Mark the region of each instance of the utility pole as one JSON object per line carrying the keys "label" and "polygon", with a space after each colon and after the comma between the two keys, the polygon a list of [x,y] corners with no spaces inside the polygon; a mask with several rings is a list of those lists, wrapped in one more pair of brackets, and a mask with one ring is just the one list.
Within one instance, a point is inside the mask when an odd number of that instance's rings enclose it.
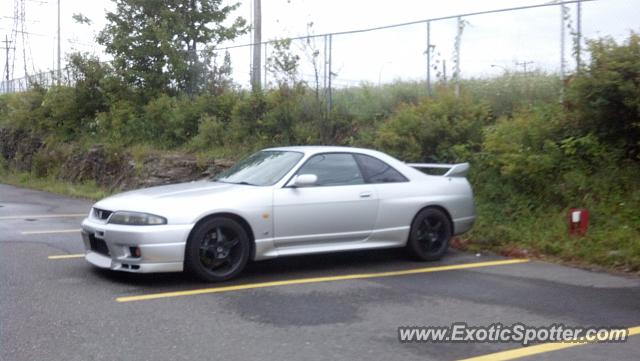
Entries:
{"label": "utility pole", "polygon": [[516,60],[515,65],[518,66],[523,66],[523,72],[525,76],[527,73],[527,65],[535,63],[533,61],[529,61],[517,62]]}
{"label": "utility pole", "polygon": [[332,36],[330,33],[329,38],[329,42],[328,63],[328,95],[327,114],[330,115],[332,108]]}
{"label": "utility pole", "polygon": [[560,39],[560,54],[561,52],[560,61],[560,69],[561,79],[565,80],[564,79],[565,75],[565,6],[561,4],[561,16]]}
{"label": "utility pole", "polygon": [[9,87],[10,76],[9,63],[9,49],[15,49],[9,46],[13,42],[8,40],[8,36],[6,34],[5,36],[5,40],[1,42],[5,43],[4,48],[6,52],[6,59],[5,66],[6,70],[5,81],[5,92],[9,92],[10,88]]}
{"label": "utility pole", "polygon": [[564,90],[565,68],[565,19],[566,9],[564,5],[559,6],[561,7],[560,15],[561,13],[560,32],[560,73],[561,77],[560,100],[563,101],[564,99],[564,94],[565,88]]}
{"label": "utility pole", "polygon": [[253,30],[253,47],[252,78],[251,82],[253,91],[258,91],[261,87],[261,19],[261,0],[253,0]]}
{"label": "utility pole", "polygon": [[430,31],[430,21],[427,21],[427,85],[428,95],[432,95],[431,80],[431,52]]}
{"label": "utility pole", "polygon": [[[193,100],[198,87],[199,80],[198,78],[202,76],[198,64],[197,46],[197,42],[195,37],[186,40],[187,46],[187,50],[189,54],[189,62],[188,60],[189,68],[189,74],[188,79],[185,85],[187,94],[188,94],[189,98]],[[188,10],[189,13],[197,11],[196,0],[190,0]],[[195,27],[194,22],[190,26]]]}
{"label": "utility pole", "polygon": [[443,59],[443,78],[444,84],[446,87],[447,83],[447,71],[446,60]]}
{"label": "utility pole", "polygon": [[58,86],[60,85],[61,77],[61,38],[60,5],[60,1],[62,0],[58,0],[57,3],[57,67],[58,71],[57,76],[57,80]]}
{"label": "utility pole", "polygon": [[323,41],[324,45],[323,60],[323,86],[325,97],[326,99],[327,93],[327,77],[328,57],[327,49],[328,47],[328,36],[324,34]]}
{"label": "utility pole", "polygon": [[576,17],[577,17],[576,22],[576,65],[577,71],[580,71],[581,65],[581,9],[581,0],[576,3],[577,8]]}

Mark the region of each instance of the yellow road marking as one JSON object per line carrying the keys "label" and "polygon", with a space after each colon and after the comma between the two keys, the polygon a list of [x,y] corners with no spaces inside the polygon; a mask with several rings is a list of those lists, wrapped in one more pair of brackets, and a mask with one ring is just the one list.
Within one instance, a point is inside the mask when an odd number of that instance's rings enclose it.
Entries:
{"label": "yellow road marking", "polygon": [[422,268],[406,270],[383,272],[345,275],[321,277],[267,282],[240,285],[198,289],[150,294],[145,295],[120,297],[116,298],[116,302],[127,302],[186,296],[213,293],[218,293],[251,289],[301,284],[349,280],[387,277],[416,274],[435,272],[494,266],[513,264],[528,262],[528,259],[512,259],[510,260],[504,260],[462,264],[445,266]]}
{"label": "yellow road marking", "polygon": [[[561,342],[555,343],[547,343],[510,350],[485,355],[464,359],[458,361],[507,361],[548,352],[556,351],[577,346],[581,346],[591,344],[596,344],[597,340],[592,342],[562,343]],[[640,334],[640,326],[629,328],[629,337],[635,335]]]}
{"label": "yellow road marking", "polygon": [[82,258],[86,255],[84,254],[66,254],[64,255],[54,255],[48,256],[48,259],[52,260],[65,259]]}
{"label": "yellow road marking", "polygon": [[82,214],[58,214],[36,215],[29,215],[7,216],[0,216],[0,220],[22,219],[29,218],[37,219],[42,218],[55,218],[76,217],[83,217],[88,215],[84,213]]}
{"label": "yellow road marking", "polygon": [[45,234],[64,233],[69,233],[80,232],[80,229],[69,229],[65,230],[52,230],[32,231],[26,231],[20,233],[23,235],[30,235]]}

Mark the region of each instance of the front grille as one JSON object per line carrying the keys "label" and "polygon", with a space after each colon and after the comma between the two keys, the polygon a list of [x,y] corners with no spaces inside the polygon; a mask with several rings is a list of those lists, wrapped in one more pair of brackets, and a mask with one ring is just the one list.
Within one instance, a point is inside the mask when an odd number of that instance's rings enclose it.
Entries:
{"label": "front grille", "polygon": [[90,246],[92,251],[108,256],[110,255],[109,250],[104,240],[96,238],[93,234],[90,234],[89,237]]}
{"label": "front grille", "polygon": [[113,212],[111,211],[95,208],[93,208],[93,213],[95,218],[102,220],[107,220],[109,217]]}

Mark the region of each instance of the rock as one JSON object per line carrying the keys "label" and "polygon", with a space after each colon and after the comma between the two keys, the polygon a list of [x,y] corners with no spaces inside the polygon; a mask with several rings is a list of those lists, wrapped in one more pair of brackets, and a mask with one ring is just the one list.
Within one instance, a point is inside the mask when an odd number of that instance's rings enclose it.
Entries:
{"label": "rock", "polygon": [[44,145],[42,139],[24,130],[18,130],[3,128],[0,131],[0,155],[7,160],[9,166],[21,171],[30,171],[32,166],[33,157]]}
{"label": "rock", "polygon": [[[1,128],[0,133],[0,154],[7,162],[9,167],[24,171],[31,171],[34,156],[40,152],[44,152],[40,158],[51,160],[60,165],[58,176],[63,181],[78,182],[95,181],[98,185],[114,191],[126,190],[175,183],[192,181],[212,176],[231,166],[234,161],[226,160],[209,160],[205,162],[199,162],[195,155],[177,153],[149,155],[142,160],[140,165],[130,154],[114,152],[110,153],[102,144],[95,144],[88,149],[82,149],[76,146],[68,152],[58,152],[54,149],[45,149],[42,139],[26,131]],[[40,176],[44,176],[49,167],[44,167],[44,172],[36,172]]]}

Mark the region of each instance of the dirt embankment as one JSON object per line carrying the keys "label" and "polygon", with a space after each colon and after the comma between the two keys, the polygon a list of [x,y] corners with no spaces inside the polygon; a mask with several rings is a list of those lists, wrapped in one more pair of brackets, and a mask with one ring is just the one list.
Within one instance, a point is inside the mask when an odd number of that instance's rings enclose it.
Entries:
{"label": "dirt embankment", "polygon": [[73,182],[95,181],[97,185],[112,190],[125,190],[151,186],[195,180],[210,176],[230,166],[230,161],[198,160],[195,155],[177,153],[165,154],[152,154],[136,159],[126,152],[110,151],[100,144],[95,144],[87,148],[76,145],[48,145],[44,139],[27,131],[10,129],[0,129],[0,155],[9,169],[33,172],[34,176],[53,176],[61,180]]}

